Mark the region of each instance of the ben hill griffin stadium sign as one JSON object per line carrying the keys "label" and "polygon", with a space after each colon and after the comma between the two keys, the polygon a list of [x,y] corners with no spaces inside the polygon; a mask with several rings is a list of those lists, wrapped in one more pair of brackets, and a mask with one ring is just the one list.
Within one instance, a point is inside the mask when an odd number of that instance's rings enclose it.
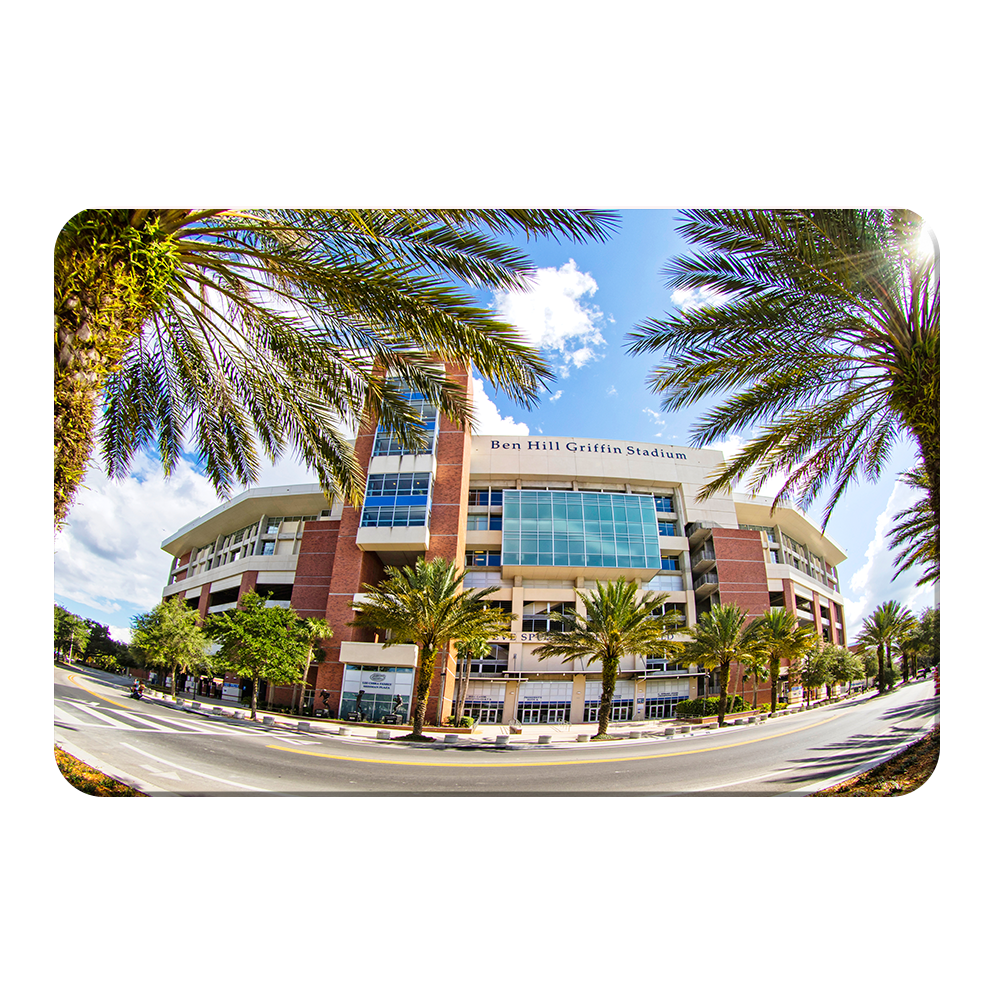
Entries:
{"label": "ben hill griffin stadium sign", "polygon": [[[571,440],[563,442],[561,447],[559,440],[525,439],[526,450],[540,450],[555,451],[564,450],[571,453],[586,452],[601,454],[668,458],[686,460],[688,456],[683,452],[670,452],[661,448],[632,445],[615,446],[604,443],[582,443]],[[491,439],[490,444],[491,450],[522,450],[522,443],[518,441],[502,441]]]}

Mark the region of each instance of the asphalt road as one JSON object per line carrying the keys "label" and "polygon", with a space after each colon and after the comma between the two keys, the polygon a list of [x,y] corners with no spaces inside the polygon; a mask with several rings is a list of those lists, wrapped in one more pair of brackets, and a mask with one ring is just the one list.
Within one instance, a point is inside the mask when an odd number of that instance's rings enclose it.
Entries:
{"label": "asphalt road", "polygon": [[547,746],[419,746],[313,733],[299,733],[199,716],[153,702],[130,700],[121,679],[90,670],[63,670],[55,667],[55,741],[105,772],[139,780],[151,794],[209,795],[311,794],[472,795],[644,794],[769,796],[813,790],[817,783],[832,784],[902,748],[937,721],[938,703],[931,680],[915,682],[881,697],[824,707],[766,722],[764,726],[729,728],[683,739]]}

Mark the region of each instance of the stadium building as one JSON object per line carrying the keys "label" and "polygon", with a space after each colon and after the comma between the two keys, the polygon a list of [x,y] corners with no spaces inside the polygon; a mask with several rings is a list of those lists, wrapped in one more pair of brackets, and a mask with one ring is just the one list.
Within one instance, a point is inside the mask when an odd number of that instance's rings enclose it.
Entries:
{"label": "stadium building", "polygon": [[[163,598],[180,595],[203,615],[234,608],[241,594],[253,589],[308,616],[326,617],[335,632],[308,676],[305,705],[343,716],[356,711],[376,722],[395,708],[408,719],[415,685],[416,648],[409,645],[383,647],[375,635],[348,628],[351,602],[384,576],[384,566],[440,557],[465,563],[469,587],[499,586],[490,599],[513,612],[513,641],[493,643],[489,656],[473,661],[465,711],[485,723],[595,723],[600,696],[600,664],[540,662],[535,651],[553,626],[549,613],[575,605],[576,592],[593,588],[597,581],[624,577],[662,596],[691,623],[713,604],[736,602],[752,616],[774,607],[787,607],[831,643],[846,645],[845,619],[836,568],[847,555],[801,511],[737,494],[698,501],[698,492],[722,459],[721,452],[603,438],[475,435],[457,428],[414,393],[411,398],[426,420],[427,444],[419,453],[405,452],[393,435],[376,426],[361,429],[355,448],[368,480],[362,507],[331,505],[317,484],[251,489],[183,527],[162,543],[174,558]],[[612,720],[670,718],[675,702],[719,690],[713,675],[664,660],[625,658],[614,697]],[[456,694],[456,664],[453,652],[439,664],[428,703],[427,725],[447,721]],[[290,705],[296,693],[291,687],[261,693],[278,705]],[[228,678],[218,693],[228,701],[241,697],[239,682]],[[802,695],[784,682],[782,694],[794,704]],[[760,701],[770,701],[770,686],[763,684]],[[465,374],[451,369],[452,377],[468,385]],[[734,670],[730,690],[739,690]]]}

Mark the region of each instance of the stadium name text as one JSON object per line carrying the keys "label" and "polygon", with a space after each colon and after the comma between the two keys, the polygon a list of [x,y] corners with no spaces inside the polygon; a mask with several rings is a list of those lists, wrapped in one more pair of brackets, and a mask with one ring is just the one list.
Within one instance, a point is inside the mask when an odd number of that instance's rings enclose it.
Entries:
{"label": "stadium name text", "polygon": [[491,450],[564,450],[572,453],[581,452],[635,456],[657,457],[686,460],[686,454],[682,452],[670,452],[663,449],[628,445],[622,447],[599,443],[580,443],[573,441],[564,442],[561,449],[559,441],[527,438],[523,449],[520,441],[507,441],[491,440]]}

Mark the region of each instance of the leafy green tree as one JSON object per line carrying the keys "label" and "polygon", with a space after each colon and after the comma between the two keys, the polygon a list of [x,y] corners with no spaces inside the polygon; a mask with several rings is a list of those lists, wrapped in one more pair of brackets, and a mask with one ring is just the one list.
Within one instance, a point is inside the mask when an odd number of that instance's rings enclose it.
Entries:
{"label": "leafy green tree", "polygon": [[220,646],[213,655],[214,661],[241,677],[251,679],[250,718],[256,720],[258,683],[265,681],[275,684],[291,684],[300,680],[311,648],[311,638],[300,617],[292,607],[265,606],[270,596],[248,591],[241,596],[235,609],[208,615],[203,627],[208,637]]}
{"label": "leafy green tree", "polygon": [[298,713],[301,714],[310,666],[314,659],[319,659],[317,652],[322,656],[322,650],[317,648],[324,639],[332,638],[333,632],[326,618],[310,617],[300,618],[300,627],[308,643],[307,653],[302,675],[302,682],[299,692],[297,708]]}
{"label": "leafy green tree", "polygon": [[440,557],[428,562],[419,557],[415,566],[386,567],[388,578],[375,585],[366,584],[364,598],[351,604],[355,616],[348,626],[387,634],[383,645],[412,644],[417,647],[418,662],[411,738],[421,738],[437,656],[453,642],[464,643],[486,641],[509,636],[511,613],[484,603],[484,599],[500,588],[496,587],[467,591],[463,589],[465,571]]}
{"label": "leafy green tree", "polygon": [[176,697],[176,682],[178,670],[185,673],[193,673],[207,665],[207,653],[208,641],[200,625],[198,611],[189,607],[180,595],[160,603],[150,611],[133,617],[131,648],[139,652],[146,663],[162,664],[171,675],[171,695]]}
{"label": "leafy green tree", "polygon": [[777,711],[778,702],[778,688],[782,659],[788,659],[792,665],[816,646],[818,637],[814,629],[799,624],[795,615],[786,608],[773,608],[752,622],[753,640],[757,647],[766,655],[771,683],[771,712]]}
{"label": "leafy green tree", "polygon": [[438,370],[439,360],[476,368],[492,385],[523,405],[532,405],[553,373],[514,328],[478,305],[469,286],[521,289],[530,281],[531,260],[503,239],[514,234],[604,240],[618,224],[613,213],[587,210],[379,210],[103,209],[83,211],[67,222],[56,241],[54,298],[55,440],[55,520],[65,521],[92,449],[96,406],[103,401],[99,433],[103,461],[112,477],[125,475],[136,451],[155,446],[169,475],[184,450],[194,450],[219,491],[257,480],[259,450],[272,462],[290,447],[315,471],[325,491],[357,503],[363,494],[364,477],[341,426],[373,416],[413,447],[423,438],[418,413],[381,376],[391,370],[433,402],[447,417],[467,426],[471,407],[465,392]]}
{"label": "leafy green tree", "polygon": [[859,643],[865,648],[874,650],[878,661],[878,679],[879,693],[882,694],[891,688],[892,666],[893,651],[902,637],[912,628],[915,620],[911,612],[901,606],[900,602],[892,600],[880,604],[865,621],[858,637]]}
{"label": "leafy green tree", "polygon": [[866,689],[871,687],[873,681],[877,678],[879,671],[878,659],[873,650],[865,647],[861,643],[860,646],[859,658],[861,659]]}
{"label": "leafy green tree", "polygon": [[924,648],[920,656],[929,667],[938,664],[940,659],[940,610],[936,608],[927,608],[920,615],[918,626],[924,642]]}
{"label": "leafy green tree", "polygon": [[845,648],[831,644],[824,644],[817,658],[829,679],[828,683],[835,683],[848,686],[854,681],[863,678],[864,674],[863,666],[859,657]]}
{"label": "leafy green tree", "polygon": [[826,684],[831,680],[827,663],[813,650],[806,654],[801,671],[801,678],[805,693],[807,708],[811,703],[812,693]]}
{"label": "leafy green tree", "polygon": [[638,598],[638,583],[620,578],[605,584],[598,580],[596,590],[575,592],[584,609],[582,614],[575,609],[551,613],[550,617],[563,631],[550,632],[546,641],[536,648],[536,656],[541,660],[558,657],[567,663],[582,658],[587,665],[600,662],[602,669],[602,687],[596,739],[606,738],[613,698],[622,658],[627,655],[664,657],[675,655],[682,645],[670,639],[671,635],[682,630],[682,617],[672,609],[661,612],[668,598],[648,594]]}
{"label": "leafy green tree", "polygon": [[703,665],[710,670],[710,665],[717,669],[721,688],[718,720],[719,726],[723,725],[729,697],[728,690],[732,665],[745,659],[752,660],[759,652],[761,648],[748,625],[748,615],[736,604],[723,604],[714,606],[699,616],[696,624],[682,630],[680,634],[691,636],[690,641],[681,644],[678,660],[683,663]]}
{"label": "leafy green tree", "polygon": [[786,210],[703,210],[682,212],[681,236],[702,249],[674,261],[666,270],[669,287],[706,290],[724,297],[723,302],[663,319],[649,319],[632,334],[631,353],[664,351],[664,361],[651,372],[650,383],[666,410],[677,410],[711,396],[721,396],[693,428],[692,445],[704,447],[730,434],[753,430],[753,437],[704,488],[701,497],[729,488],[745,475],[756,490],[772,475],[787,477],[776,498],[807,506],[829,483],[833,486],[822,519],[823,527],[847,486],[861,476],[873,481],[880,476],[898,436],[908,434],[918,447],[926,475],[929,512],[939,524],[939,363],[940,295],[936,261],[921,245],[921,219],[904,210]]}
{"label": "leafy green tree", "polygon": [[59,605],[54,605],[54,647],[63,654],[68,656],[69,663],[72,664],[74,651],[81,655],[85,647],[91,631],[90,623]]}

